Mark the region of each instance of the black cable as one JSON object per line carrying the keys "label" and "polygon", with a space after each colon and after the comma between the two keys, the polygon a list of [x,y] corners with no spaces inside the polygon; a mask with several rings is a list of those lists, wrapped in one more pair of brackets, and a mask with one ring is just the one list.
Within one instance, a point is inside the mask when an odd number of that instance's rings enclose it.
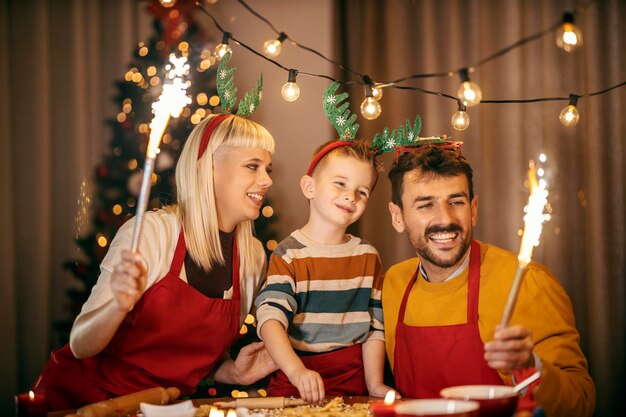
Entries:
{"label": "black cable", "polygon": [[[459,98],[442,92],[427,90],[419,87],[403,86],[398,85],[395,83],[412,78],[421,78],[431,76],[437,76],[437,74],[454,75],[453,71],[444,73],[418,74],[388,83],[381,83],[387,87],[403,90],[409,90],[437,96],[450,99],[458,102]],[[559,25],[557,24],[550,28],[538,33],[522,39],[509,46],[474,64],[474,67],[481,65],[504,54],[513,49],[533,40],[542,37]],[[480,103],[491,104],[501,104],[528,103],[554,101],[567,101],[571,98],[569,97],[546,97],[526,99],[511,99],[501,100],[491,99],[481,100]],[[327,79],[334,82],[338,82],[344,85],[355,84],[365,84],[364,80],[366,76],[337,64],[341,69],[351,72],[360,77],[358,81],[341,82],[328,75],[311,73],[298,70],[298,74]],[[268,57],[241,41],[231,35],[230,39],[256,55],[282,69],[288,72],[291,69],[284,66],[278,62]],[[577,95],[578,98],[589,97],[606,93],[612,90],[626,85],[625,81],[596,92]],[[218,30],[225,34],[226,32],[213,15],[205,9],[199,1],[196,1],[196,5],[210,18]],[[237,0],[240,2],[254,14],[265,21],[275,30],[271,23],[255,12],[251,10],[243,0]],[[309,48],[307,49],[328,60],[321,54],[313,49]],[[308,48],[293,42],[304,50]],[[597,0],[590,0],[586,7],[590,4]]]}
{"label": "black cable", "polygon": [[[286,34],[286,38],[290,41],[296,46],[300,48],[308,51],[318,56],[324,60],[336,66],[342,70],[353,74],[359,79],[363,77],[363,74],[353,70],[342,64],[332,59],[327,57],[320,52],[312,48],[302,44],[298,42]],[[264,17],[254,10],[243,0],[238,0],[243,6],[245,8],[258,18],[263,21],[269,26],[270,26],[275,33],[279,34],[284,32],[279,31],[268,19]]]}

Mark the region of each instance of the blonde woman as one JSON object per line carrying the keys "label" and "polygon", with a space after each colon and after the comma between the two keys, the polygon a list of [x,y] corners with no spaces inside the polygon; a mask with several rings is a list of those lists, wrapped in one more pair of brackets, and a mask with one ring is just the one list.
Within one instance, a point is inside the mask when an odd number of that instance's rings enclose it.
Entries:
{"label": "blonde woman", "polygon": [[196,127],[187,140],[176,168],[177,204],[145,214],[138,253],[129,252],[134,224],[133,218],[121,227],[101,265],[101,275],[73,326],[69,344],[54,353],[34,386],[34,391],[45,392],[51,409],[67,409],[156,386],[178,387],[183,395],[191,394],[201,379],[211,371],[219,382],[248,385],[274,371],[275,367],[261,342],[244,347],[235,361],[226,357],[228,349],[237,338],[243,320],[250,309],[264,274],[266,259],[261,243],[252,236],[252,221],[258,217],[263,199],[272,182],[269,175],[275,143],[265,127],[237,115],[223,114],[207,118]]}

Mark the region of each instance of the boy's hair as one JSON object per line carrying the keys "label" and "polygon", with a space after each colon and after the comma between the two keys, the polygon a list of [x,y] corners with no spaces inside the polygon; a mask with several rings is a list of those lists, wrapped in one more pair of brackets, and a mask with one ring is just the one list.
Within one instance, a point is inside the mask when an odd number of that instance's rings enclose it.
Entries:
{"label": "boy's hair", "polygon": [[[372,190],[374,189],[378,179],[378,175],[381,170],[382,165],[377,161],[375,151],[371,149],[370,144],[361,140],[350,141],[349,145],[337,147],[325,155],[319,161],[313,170],[310,176],[315,176],[319,171],[323,170],[327,163],[329,158],[338,156],[351,157],[368,164],[371,166],[375,174]],[[319,146],[314,152],[314,156],[331,143],[336,142],[336,140],[331,140]]]}
{"label": "boy's hair", "polygon": [[391,201],[402,209],[402,199],[404,174],[414,170],[418,170],[423,174],[431,173],[437,176],[450,177],[460,175],[465,175],[468,183],[470,202],[473,198],[473,183],[472,181],[473,171],[467,159],[457,150],[446,149],[432,145],[416,152],[406,152],[401,155],[388,173],[388,177],[391,183],[392,192]]}
{"label": "boy's hair", "polygon": [[[212,133],[205,151],[198,160],[198,152],[204,130],[214,116],[207,117],[194,128],[187,140],[176,167],[177,207],[177,214],[184,231],[186,245],[193,260],[206,271],[210,271],[216,263],[221,264],[225,263],[220,242],[213,176],[213,157],[216,152],[230,148],[244,147],[249,148],[261,148],[273,154],[275,146],[274,140],[270,133],[262,126],[245,118],[233,115],[220,122]],[[247,275],[261,272],[263,260],[259,260],[256,253],[252,229],[252,221],[244,221],[236,226],[236,240],[242,272]]]}

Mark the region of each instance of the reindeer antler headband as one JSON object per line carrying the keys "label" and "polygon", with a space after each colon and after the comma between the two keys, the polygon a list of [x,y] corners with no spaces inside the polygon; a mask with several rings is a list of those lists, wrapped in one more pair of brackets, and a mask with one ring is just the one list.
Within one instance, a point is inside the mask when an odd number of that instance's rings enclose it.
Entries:
{"label": "reindeer antler headband", "polygon": [[[356,140],[356,134],[360,126],[356,122],[356,116],[349,111],[349,103],[345,100],[350,96],[346,92],[335,95],[340,83],[334,82],[329,85],[323,96],[323,108],[328,119],[339,134],[339,139],[329,144],[314,155],[306,174],[310,176],[321,159],[334,149],[343,146],[352,146]],[[436,146],[460,150],[461,142],[450,141],[447,136],[420,138],[419,133],[421,129],[421,119],[418,114],[412,127],[408,119],[405,124],[390,132],[389,128],[384,128],[383,133],[376,133],[370,147],[375,154],[390,152],[396,152],[396,160],[401,153],[408,152],[416,152],[428,146]]]}
{"label": "reindeer antler headband", "polygon": [[206,150],[209,139],[217,126],[226,119],[232,116],[238,116],[246,118],[257,108],[260,103],[263,83],[263,78],[261,74],[254,88],[245,93],[244,97],[239,103],[237,111],[235,115],[231,113],[237,99],[237,89],[234,84],[234,72],[236,68],[227,66],[232,55],[229,52],[222,57],[217,70],[216,84],[221,106],[221,113],[213,118],[206,127],[203,133],[197,159],[200,159]]}

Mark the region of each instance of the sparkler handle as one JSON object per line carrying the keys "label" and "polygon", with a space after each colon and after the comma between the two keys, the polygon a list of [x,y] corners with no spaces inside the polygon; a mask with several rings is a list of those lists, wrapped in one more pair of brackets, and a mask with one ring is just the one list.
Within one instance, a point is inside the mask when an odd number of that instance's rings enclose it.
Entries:
{"label": "sparkler handle", "polygon": [[507,327],[511,318],[517,299],[521,285],[522,280],[525,269],[525,265],[518,264],[514,277],[513,281],[508,297],[507,301],[500,324],[504,327]]}
{"label": "sparkler handle", "polygon": [[152,175],[156,158],[152,158],[146,157],[144,167],[142,182],[137,204],[135,224],[132,237],[131,250],[134,254],[137,252],[142,226],[144,214],[147,208],[147,205],[150,192]]}

